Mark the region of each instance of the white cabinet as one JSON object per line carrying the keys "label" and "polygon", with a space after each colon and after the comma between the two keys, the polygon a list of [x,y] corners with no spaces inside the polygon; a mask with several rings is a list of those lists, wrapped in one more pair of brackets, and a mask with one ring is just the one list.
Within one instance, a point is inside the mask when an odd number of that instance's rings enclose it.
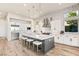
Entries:
{"label": "white cabinet", "polygon": [[63,35],[61,36],[55,36],[55,42],[57,43],[66,44],[67,45],[79,47],[79,41],[78,37],[72,37]]}
{"label": "white cabinet", "polygon": [[55,42],[60,43],[64,43],[64,37],[62,36],[55,36]]}
{"label": "white cabinet", "polygon": [[61,36],[59,38],[59,43],[64,43],[64,38],[65,37]]}
{"label": "white cabinet", "polygon": [[59,36],[55,36],[55,42],[59,42]]}
{"label": "white cabinet", "polygon": [[17,32],[18,33],[14,32],[11,32],[11,40],[14,40],[19,38],[19,33]]}
{"label": "white cabinet", "polygon": [[71,42],[69,37],[64,37],[64,44],[72,45],[71,44]]}
{"label": "white cabinet", "polygon": [[78,46],[79,48],[79,39],[77,38],[72,38],[72,46]]}

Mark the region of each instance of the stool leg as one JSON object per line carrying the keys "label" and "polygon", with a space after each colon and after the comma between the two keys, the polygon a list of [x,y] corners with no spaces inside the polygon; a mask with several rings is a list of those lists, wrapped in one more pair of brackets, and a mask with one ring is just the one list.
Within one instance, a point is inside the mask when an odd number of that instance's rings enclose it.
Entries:
{"label": "stool leg", "polygon": [[27,44],[27,40],[25,44],[26,44],[27,47],[28,42]]}
{"label": "stool leg", "polygon": [[27,48],[29,46],[29,42],[27,42]]}
{"label": "stool leg", "polygon": [[34,49],[34,43],[33,45],[33,51]]}
{"label": "stool leg", "polygon": [[25,47],[26,45],[26,39],[25,41]]}
{"label": "stool leg", "polygon": [[22,46],[23,44],[23,40],[21,40]]}
{"label": "stool leg", "polygon": [[25,44],[24,40],[22,42],[24,47],[24,42]]}
{"label": "stool leg", "polygon": [[24,41],[24,47],[25,45],[25,39]]}
{"label": "stool leg", "polygon": [[30,47],[30,41],[29,43],[29,49]]}
{"label": "stool leg", "polygon": [[38,51],[38,44],[37,46],[37,53]]}

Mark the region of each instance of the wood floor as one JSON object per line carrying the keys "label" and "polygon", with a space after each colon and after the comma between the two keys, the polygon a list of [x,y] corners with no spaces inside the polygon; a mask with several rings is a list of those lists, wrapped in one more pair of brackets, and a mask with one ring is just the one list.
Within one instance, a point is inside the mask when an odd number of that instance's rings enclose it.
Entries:
{"label": "wood floor", "polygon": [[0,39],[0,56],[79,56],[79,48],[73,47],[68,46],[59,44],[55,44],[55,48],[52,49],[45,54],[40,53],[42,52],[36,53],[35,51],[31,50],[26,47],[22,46],[21,40],[18,40],[8,41],[4,39]]}

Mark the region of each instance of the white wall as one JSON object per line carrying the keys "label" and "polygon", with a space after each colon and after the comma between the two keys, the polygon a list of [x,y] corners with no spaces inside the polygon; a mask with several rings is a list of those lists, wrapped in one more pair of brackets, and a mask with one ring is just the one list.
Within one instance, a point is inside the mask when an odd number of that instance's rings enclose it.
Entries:
{"label": "white wall", "polygon": [[6,37],[6,20],[4,19],[0,19],[0,37]]}

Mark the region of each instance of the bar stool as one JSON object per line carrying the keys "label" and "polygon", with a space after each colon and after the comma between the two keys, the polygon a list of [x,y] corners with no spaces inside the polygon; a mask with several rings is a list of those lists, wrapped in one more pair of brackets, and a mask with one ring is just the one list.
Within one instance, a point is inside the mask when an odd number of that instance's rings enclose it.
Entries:
{"label": "bar stool", "polygon": [[41,44],[42,46],[42,42],[38,41],[34,41],[33,44],[33,50],[35,45],[36,45],[37,53],[38,51],[38,49]]}
{"label": "bar stool", "polygon": [[22,43],[25,47],[26,46],[26,42],[28,38],[26,37],[22,37]]}
{"label": "bar stool", "polygon": [[27,41],[30,49],[31,43],[35,40],[32,39],[27,39]]}

